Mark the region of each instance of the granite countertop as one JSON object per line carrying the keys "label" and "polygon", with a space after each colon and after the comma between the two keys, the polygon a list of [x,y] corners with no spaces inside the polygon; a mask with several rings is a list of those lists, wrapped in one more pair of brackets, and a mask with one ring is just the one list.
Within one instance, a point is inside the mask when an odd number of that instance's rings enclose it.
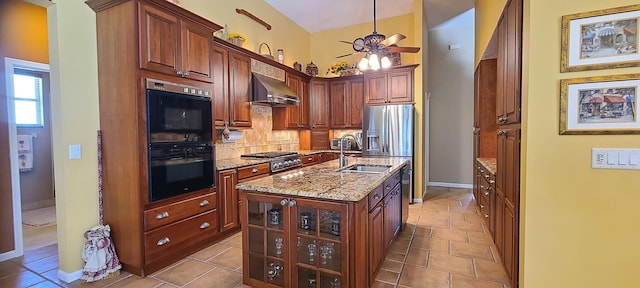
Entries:
{"label": "granite countertop", "polygon": [[496,159],[497,158],[477,158],[476,160],[483,166],[492,174],[495,176],[497,168]]}
{"label": "granite countertop", "polygon": [[[238,158],[233,158],[220,160],[216,160],[216,168],[218,171],[222,170],[233,169],[247,166],[257,164],[268,163],[270,159],[244,158],[236,157]],[[339,150],[301,150],[297,151],[291,151],[296,152],[304,156],[326,152],[335,152],[339,153]],[[354,151],[349,150],[344,153],[363,153],[360,151]]]}
{"label": "granite countertop", "polygon": [[382,173],[374,173],[340,172],[338,160],[331,161],[311,166],[293,170],[238,184],[235,188],[267,193],[346,201],[359,201],[365,197],[373,190],[385,181],[389,177],[409,162],[409,158],[391,157],[378,157],[376,158],[354,158],[349,161],[349,165],[357,164],[378,165],[391,165],[389,171]]}
{"label": "granite countertop", "polygon": [[267,163],[269,162],[269,159],[264,158],[262,159],[253,158],[253,159],[242,158],[238,157],[239,158],[233,158],[221,160],[216,160],[216,168],[218,171],[222,170],[239,168],[242,167],[256,164]]}
{"label": "granite countertop", "polygon": [[[341,151],[339,150],[299,150],[298,153],[304,156],[305,155],[309,155],[321,153],[325,152],[332,153],[338,153]],[[344,150],[344,153],[349,153],[353,154],[362,153],[362,151],[356,150]]]}

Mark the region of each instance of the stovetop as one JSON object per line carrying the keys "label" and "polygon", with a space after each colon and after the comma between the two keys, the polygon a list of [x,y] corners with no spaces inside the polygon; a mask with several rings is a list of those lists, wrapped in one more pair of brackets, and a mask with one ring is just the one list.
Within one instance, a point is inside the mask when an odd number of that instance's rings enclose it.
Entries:
{"label": "stovetop", "polygon": [[241,155],[241,157],[248,158],[273,158],[291,155],[295,155],[298,153],[296,152],[276,151],[272,151],[270,152],[263,152]]}

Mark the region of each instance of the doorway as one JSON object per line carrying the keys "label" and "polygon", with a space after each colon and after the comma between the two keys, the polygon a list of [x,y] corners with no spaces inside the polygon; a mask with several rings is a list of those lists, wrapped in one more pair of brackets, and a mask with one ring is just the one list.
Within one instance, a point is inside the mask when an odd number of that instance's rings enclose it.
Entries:
{"label": "doorway", "polygon": [[14,211],[16,242],[17,252],[32,250],[57,243],[54,182],[53,171],[53,158],[51,126],[51,105],[49,89],[49,66],[45,64],[9,58],[5,58],[5,70],[7,89],[7,103],[9,119],[9,128],[12,182],[19,184],[13,185]]}

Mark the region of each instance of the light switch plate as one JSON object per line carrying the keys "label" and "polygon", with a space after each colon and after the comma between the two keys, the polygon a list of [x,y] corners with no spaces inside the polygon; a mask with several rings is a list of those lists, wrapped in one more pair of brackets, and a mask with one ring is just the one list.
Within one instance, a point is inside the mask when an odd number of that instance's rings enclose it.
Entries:
{"label": "light switch plate", "polygon": [[81,145],[75,144],[71,145],[69,145],[69,159],[73,160],[74,159],[80,159],[81,157]]}
{"label": "light switch plate", "polygon": [[620,148],[592,148],[592,168],[601,169],[627,169],[640,170],[640,165],[639,161],[640,149]]}

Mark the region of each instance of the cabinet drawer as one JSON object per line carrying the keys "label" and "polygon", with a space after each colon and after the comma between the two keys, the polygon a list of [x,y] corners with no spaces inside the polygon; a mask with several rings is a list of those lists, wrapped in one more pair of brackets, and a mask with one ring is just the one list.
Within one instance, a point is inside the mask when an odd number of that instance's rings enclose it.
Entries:
{"label": "cabinet drawer", "polygon": [[144,210],[145,227],[145,231],[151,230],[161,226],[210,210],[217,207],[217,193],[212,193],[174,203],[164,206],[145,211]]}
{"label": "cabinet drawer", "polygon": [[386,196],[389,192],[393,191],[392,190],[400,181],[401,176],[400,175],[400,171],[398,171],[389,178],[385,180],[382,186],[383,186],[384,192],[384,196]]}
{"label": "cabinet drawer", "polygon": [[378,186],[377,188],[368,194],[368,196],[369,210],[373,209],[383,198],[383,186]]}
{"label": "cabinet drawer", "polygon": [[318,155],[320,154],[314,154],[310,155],[306,155],[301,157],[302,163],[303,166],[312,165],[317,163],[318,161]]}
{"label": "cabinet drawer", "polygon": [[240,168],[238,168],[238,180],[241,180],[246,178],[253,177],[260,175],[266,174],[268,175],[270,171],[270,164],[268,163],[261,163],[263,164],[258,164]]}
{"label": "cabinet drawer", "polygon": [[218,233],[218,221],[217,210],[211,210],[204,213],[170,224],[158,229],[145,233],[145,259],[148,264],[162,258],[165,254],[174,253],[176,249],[180,249],[196,243],[206,238]]}

